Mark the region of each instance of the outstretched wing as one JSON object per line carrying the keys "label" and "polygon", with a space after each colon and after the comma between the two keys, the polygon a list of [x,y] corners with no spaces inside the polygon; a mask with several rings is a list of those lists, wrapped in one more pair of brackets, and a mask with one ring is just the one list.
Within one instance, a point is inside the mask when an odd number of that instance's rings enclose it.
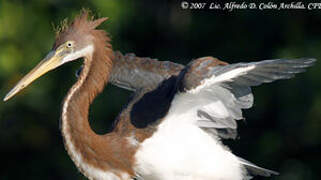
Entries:
{"label": "outstretched wing", "polygon": [[[215,137],[228,138],[236,138],[237,134],[237,125],[236,120],[243,119],[242,113],[242,109],[246,109],[252,107],[253,103],[253,96],[251,92],[251,87],[281,79],[287,79],[292,77],[297,73],[303,72],[306,68],[312,66],[316,59],[285,59],[267,60],[259,62],[247,63],[239,63],[229,65],[212,57],[205,57],[193,61],[181,72],[185,75],[180,81],[179,88],[180,92],[173,99],[170,111],[180,120],[190,121],[188,123],[195,123],[200,127]],[[239,157],[239,162],[244,165],[250,175],[258,175],[264,176],[277,175],[278,173],[258,166]],[[250,180],[250,176],[246,178]]]}
{"label": "outstretched wing", "polygon": [[251,92],[251,87],[281,79],[288,79],[292,77],[297,73],[301,73],[308,67],[312,66],[315,60],[306,58],[298,59],[285,59],[267,60],[259,62],[245,63],[240,63],[228,65],[217,63],[217,59],[210,57],[193,60],[186,68],[186,73],[180,84],[180,91],[184,92],[179,95],[180,97],[175,99],[180,102],[172,102],[179,106],[184,106],[184,113],[188,113],[197,125],[210,133],[220,136],[223,138],[235,138],[237,134],[237,125],[236,120],[243,119],[242,113],[242,109],[246,109],[252,107],[253,103],[253,96]]}
{"label": "outstretched wing", "polygon": [[176,75],[185,67],[182,65],[167,61],[158,61],[157,59],[153,59],[146,57],[138,57],[133,54],[129,54],[123,55],[119,52],[115,52],[115,58],[112,71],[110,78],[110,82],[114,85],[129,90],[134,91],[142,89],[153,89],[157,87],[161,82],[169,78],[173,75]]}

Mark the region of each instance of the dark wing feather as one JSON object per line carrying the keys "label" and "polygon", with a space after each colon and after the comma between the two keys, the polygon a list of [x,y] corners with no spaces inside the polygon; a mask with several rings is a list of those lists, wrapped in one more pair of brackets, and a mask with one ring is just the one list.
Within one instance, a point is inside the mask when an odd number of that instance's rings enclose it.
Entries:
{"label": "dark wing feather", "polygon": [[133,54],[129,54],[123,55],[119,52],[115,52],[115,58],[112,71],[110,78],[110,82],[114,85],[128,90],[135,91],[141,89],[153,89],[157,87],[161,82],[169,78],[174,75],[178,75],[179,73],[185,66],[167,61],[158,61],[157,59],[153,59],[146,57],[138,57]]}
{"label": "dark wing feather", "polygon": [[230,79],[229,80],[227,75],[226,79],[222,79],[221,81],[231,81],[235,84],[243,86],[255,86],[259,85],[263,83],[268,83],[280,79],[288,79],[294,77],[294,74],[304,72],[305,68],[309,67],[313,65],[314,59],[297,59],[293,60],[287,59],[278,59],[274,60],[267,60],[259,62],[247,63],[242,63],[234,64],[227,66],[217,68],[213,68],[211,72],[207,74],[210,78],[212,72],[216,77],[238,69],[240,70],[245,69],[245,71],[235,76]]}

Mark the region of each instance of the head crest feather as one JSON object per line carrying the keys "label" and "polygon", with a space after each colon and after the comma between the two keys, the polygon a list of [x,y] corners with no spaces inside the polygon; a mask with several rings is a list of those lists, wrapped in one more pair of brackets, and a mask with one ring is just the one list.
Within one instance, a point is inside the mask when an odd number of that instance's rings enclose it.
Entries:
{"label": "head crest feather", "polygon": [[89,34],[93,31],[102,23],[108,19],[107,17],[106,17],[95,19],[93,15],[91,15],[91,11],[87,9],[82,9],[79,15],[76,16],[72,22],[69,22],[67,18],[62,21],[59,26],[55,27],[54,28],[54,29],[56,33],[56,41],[55,46],[61,43],[65,40],[71,37],[73,37],[79,35],[85,35]]}

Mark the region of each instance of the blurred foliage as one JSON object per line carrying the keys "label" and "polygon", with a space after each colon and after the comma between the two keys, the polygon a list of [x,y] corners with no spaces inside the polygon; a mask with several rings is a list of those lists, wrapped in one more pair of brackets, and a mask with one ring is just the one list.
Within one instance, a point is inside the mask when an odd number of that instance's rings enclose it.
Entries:
{"label": "blurred foliage", "polygon": [[[44,57],[53,45],[54,35],[52,24],[58,24],[66,17],[72,19],[82,7],[89,8],[99,17],[106,16],[111,18],[100,27],[111,34],[114,49],[124,52],[133,52],[140,56],[156,57],[162,60],[168,60],[185,64],[194,58],[211,55],[231,63],[242,61],[252,61],[276,58],[314,57],[321,60],[321,11],[299,11],[295,10],[273,11],[237,11],[229,12],[198,10],[192,11],[182,10],[179,2],[164,1],[84,0],[72,1],[56,0],[0,0],[0,96],[3,97],[15,83]],[[259,165],[280,171],[282,175],[272,178],[282,180],[309,180],[321,178],[319,153],[321,145],[321,80],[321,63],[317,62],[313,68],[291,80],[277,82],[253,88],[256,100],[253,108],[245,111],[246,121],[239,123],[240,139],[236,141],[227,141],[235,153]],[[6,103],[0,102],[0,148],[3,166],[0,171],[0,179],[85,179],[76,169],[64,149],[59,127],[61,102],[69,87],[77,80],[74,73],[83,62],[79,61],[70,63],[44,76]],[[104,92],[95,101],[91,108],[91,124],[97,133],[104,133],[108,131],[110,122],[115,118],[127,100],[129,92],[108,85]]]}

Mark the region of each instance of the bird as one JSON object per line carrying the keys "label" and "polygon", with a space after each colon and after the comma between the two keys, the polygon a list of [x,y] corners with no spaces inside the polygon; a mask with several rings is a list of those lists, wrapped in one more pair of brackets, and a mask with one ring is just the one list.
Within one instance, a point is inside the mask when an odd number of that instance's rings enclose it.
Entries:
{"label": "bird", "polygon": [[[254,100],[251,87],[281,79],[289,79],[313,65],[316,59],[312,58],[286,59],[276,59],[254,62],[229,64],[211,56],[198,58],[185,65],[167,61],[158,61],[157,59],[137,57],[133,54],[123,54],[113,50],[110,38],[106,31],[97,28],[107,17],[95,18],[86,10],[82,10],[80,14],[76,16],[72,22],[63,24],[58,30],[53,47],[44,59],[15,85],[2,100],[7,101],[42,75],[71,61],[83,59],[83,65],[78,74],[77,80],[63,100],[61,119],[61,131],[65,148],[78,170],[89,179],[96,180],[128,180],[132,179],[143,180],[238,180],[249,179],[256,175],[268,177],[279,173],[258,166],[234,154],[221,140],[227,139],[235,139],[237,135],[237,121],[243,119],[242,110],[251,108]],[[90,105],[96,97],[108,83],[132,91],[133,95],[114,121],[111,131],[102,135],[96,134],[89,125],[88,118]]]}

